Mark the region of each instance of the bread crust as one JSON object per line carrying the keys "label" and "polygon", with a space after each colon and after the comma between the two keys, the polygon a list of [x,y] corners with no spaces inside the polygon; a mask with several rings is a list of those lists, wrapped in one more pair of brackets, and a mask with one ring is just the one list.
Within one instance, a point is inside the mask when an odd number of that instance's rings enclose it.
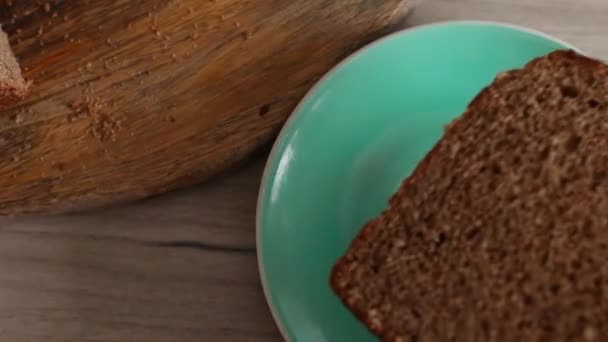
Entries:
{"label": "bread crust", "polygon": [[340,283],[343,278],[350,279],[349,272],[349,267],[356,258],[355,251],[367,244],[374,232],[378,229],[382,229],[384,225],[393,215],[391,208],[396,205],[405,194],[404,188],[416,183],[418,178],[423,177],[432,161],[436,156],[436,152],[460,130],[459,124],[484,107],[486,102],[493,98],[492,89],[518,78],[521,73],[539,63],[548,59],[552,61],[569,61],[578,65],[599,70],[606,67],[602,62],[579,54],[571,50],[558,50],[547,55],[534,59],[521,69],[513,70],[498,75],[492,83],[481,90],[469,104],[462,115],[447,126],[444,135],[439,141],[422,160],[414,170],[411,175],[404,180],[397,191],[389,200],[389,208],[385,209],[379,216],[367,222],[361,230],[350,243],[344,255],[338,259],[331,270],[329,283],[331,288],[345,306],[350,311],[373,333],[384,341],[393,342],[405,342],[404,337],[398,336],[393,332],[374,324],[373,319],[366,310],[365,305],[355,298],[349,298],[347,289],[341,287]]}
{"label": "bread crust", "polygon": [[24,99],[28,95],[31,84],[31,82],[26,82],[22,77],[20,67],[12,51],[6,34],[0,25],[0,107],[9,105]]}
{"label": "bread crust", "polygon": [[16,87],[13,85],[6,82],[0,82],[0,106],[6,106],[17,102],[22,100],[26,97],[29,92],[29,85],[26,85],[26,87]]}

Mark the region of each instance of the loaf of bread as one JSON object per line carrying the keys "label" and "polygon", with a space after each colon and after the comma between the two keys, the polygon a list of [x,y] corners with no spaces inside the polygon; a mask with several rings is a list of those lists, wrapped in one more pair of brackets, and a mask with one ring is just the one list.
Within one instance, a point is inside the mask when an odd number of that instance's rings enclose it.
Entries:
{"label": "loaf of bread", "polygon": [[331,285],[344,304],[373,332],[387,341],[608,341],[608,67],[602,63],[571,51],[558,51],[532,61],[522,69],[502,74],[473,100],[463,115],[447,127],[442,138],[390,200],[389,208],[364,227],[331,271]]}
{"label": "loaf of bread", "polygon": [[0,26],[0,107],[21,100],[26,97],[29,91],[30,84],[23,79],[20,66],[11,49],[7,35],[3,32]]}

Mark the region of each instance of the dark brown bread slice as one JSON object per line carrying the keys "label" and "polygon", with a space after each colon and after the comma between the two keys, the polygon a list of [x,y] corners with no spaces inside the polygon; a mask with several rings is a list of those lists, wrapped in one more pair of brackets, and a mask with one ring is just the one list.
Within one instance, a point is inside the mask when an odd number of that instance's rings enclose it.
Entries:
{"label": "dark brown bread slice", "polygon": [[0,107],[21,100],[26,97],[29,91],[30,84],[23,79],[20,67],[11,49],[7,35],[3,32],[0,26]]}
{"label": "dark brown bread slice", "polygon": [[331,286],[348,308],[384,341],[608,341],[608,66],[570,51],[558,51],[533,61],[524,68],[504,74],[478,95],[461,117],[447,128],[444,136],[392,198],[388,209],[366,225],[334,268],[331,275]]}

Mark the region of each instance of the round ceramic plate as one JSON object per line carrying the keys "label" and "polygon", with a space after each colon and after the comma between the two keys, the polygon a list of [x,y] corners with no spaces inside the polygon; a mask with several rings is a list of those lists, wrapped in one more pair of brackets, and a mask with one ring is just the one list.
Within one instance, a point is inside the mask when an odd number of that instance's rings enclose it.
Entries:
{"label": "round ceramic plate", "polygon": [[343,62],[320,81],[303,100],[283,129],[273,149],[264,174],[259,200],[257,224],[259,263],[263,286],[273,315],[286,340],[293,342],[376,341],[374,337],[344,307],[330,289],[328,280],[331,267],[366,221],[381,212],[390,196],[441,136],[444,126],[463,111],[470,100],[501,71],[521,67],[532,59],[558,49],[573,47],[552,37],[526,29],[502,24],[483,22],[448,22],[409,29],[386,37],[361,50]]}

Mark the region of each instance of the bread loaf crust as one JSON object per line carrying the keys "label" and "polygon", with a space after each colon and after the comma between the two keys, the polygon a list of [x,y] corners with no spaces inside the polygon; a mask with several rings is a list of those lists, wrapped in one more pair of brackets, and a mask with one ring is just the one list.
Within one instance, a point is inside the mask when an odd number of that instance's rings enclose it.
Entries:
{"label": "bread loaf crust", "polygon": [[22,76],[20,67],[11,49],[7,35],[3,32],[0,26],[0,106],[5,106],[24,99],[28,95],[31,84],[30,82],[26,82]]}

